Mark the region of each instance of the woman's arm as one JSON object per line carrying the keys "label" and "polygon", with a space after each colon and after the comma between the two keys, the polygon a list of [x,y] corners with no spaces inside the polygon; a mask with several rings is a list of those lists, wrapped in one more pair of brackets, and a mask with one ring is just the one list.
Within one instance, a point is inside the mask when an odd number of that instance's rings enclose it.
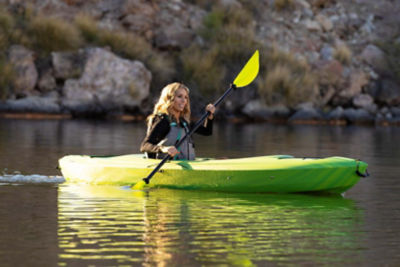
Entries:
{"label": "woman's arm", "polygon": [[[202,135],[208,136],[212,135],[213,129],[213,119],[209,119],[207,118],[204,122],[202,126],[201,124],[195,132]],[[190,124],[191,128],[193,127],[195,123],[192,123]]]}
{"label": "woman's arm", "polygon": [[148,132],[141,145],[140,151],[142,152],[153,153],[161,153],[162,151],[162,146],[158,145],[166,136],[170,130],[169,119],[165,116],[155,116]]}
{"label": "woman's arm", "polygon": [[[208,104],[206,107],[206,111],[209,112],[209,115],[204,122],[204,124],[199,127],[196,131],[196,133],[203,135],[208,136],[212,135],[213,127],[213,122],[215,110],[215,106],[211,104]],[[193,127],[193,124],[191,124],[191,127]]]}

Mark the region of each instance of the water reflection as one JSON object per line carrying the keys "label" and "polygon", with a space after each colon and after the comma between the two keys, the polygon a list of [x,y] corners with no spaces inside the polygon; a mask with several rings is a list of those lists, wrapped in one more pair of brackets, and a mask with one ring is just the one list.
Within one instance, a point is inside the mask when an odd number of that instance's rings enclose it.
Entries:
{"label": "water reflection", "polygon": [[239,194],[230,194],[159,189],[146,192],[137,192],[116,187],[67,185],[59,188],[59,228],[60,264],[94,264],[99,263],[107,265],[130,264],[141,262],[152,266],[209,265],[223,264],[232,265],[264,265],[268,263],[325,264],[329,263],[342,264],[352,264],[359,261],[365,236],[360,231],[363,221],[363,211],[357,208],[352,200],[336,197],[301,195]]}

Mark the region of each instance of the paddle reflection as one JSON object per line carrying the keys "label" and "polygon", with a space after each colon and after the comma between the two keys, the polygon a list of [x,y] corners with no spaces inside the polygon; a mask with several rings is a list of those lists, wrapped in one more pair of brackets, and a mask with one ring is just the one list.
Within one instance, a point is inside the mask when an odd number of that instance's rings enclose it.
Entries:
{"label": "paddle reflection", "polygon": [[268,263],[324,264],[333,263],[348,264],[358,260],[363,242],[362,226],[363,222],[363,211],[357,208],[353,201],[339,196],[282,195],[260,194],[235,194],[158,189],[145,192],[104,186],[60,186],[59,199],[59,228],[60,264],[70,264],[74,263],[112,265],[140,263],[147,265],[167,266],[172,265],[213,265],[217,264],[236,265],[260,265]]}

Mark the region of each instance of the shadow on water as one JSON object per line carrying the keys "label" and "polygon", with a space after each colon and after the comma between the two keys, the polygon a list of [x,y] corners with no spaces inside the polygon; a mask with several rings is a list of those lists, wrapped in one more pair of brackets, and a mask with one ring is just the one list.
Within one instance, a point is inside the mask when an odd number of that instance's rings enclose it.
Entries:
{"label": "shadow on water", "polygon": [[58,239],[57,234],[58,224],[58,220],[57,216],[58,210],[56,199],[58,198],[58,190],[56,186],[50,185],[10,185],[0,184],[0,266],[57,266],[58,260]]}
{"label": "shadow on water", "polygon": [[364,236],[359,230],[363,222],[363,211],[358,208],[352,200],[337,196],[254,194],[233,194],[210,192],[200,192],[181,190],[156,189],[145,192],[105,186],[60,186],[59,199],[59,226],[58,231],[61,263],[110,264],[131,264],[137,262],[147,263],[151,265],[191,265],[195,264],[212,265],[218,264],[237,265],[255,265],[288,263],[299,264],[353,264],[359,260]]}

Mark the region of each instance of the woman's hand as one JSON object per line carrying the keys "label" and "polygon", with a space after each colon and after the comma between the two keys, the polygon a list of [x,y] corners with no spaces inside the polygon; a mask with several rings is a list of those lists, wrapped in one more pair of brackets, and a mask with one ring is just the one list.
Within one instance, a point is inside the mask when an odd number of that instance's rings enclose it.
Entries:
{"label": "woman's hand", "polygon": [[210,113],[210,116],[209,114],[208,119],[210,119],[210,120],[214,118],[215,109],[216,109],[214,105],[212,104],[208,104],[206,107],[206,111]]}
{"label": "woman's hand", "polygon": [[162,152],[165,153],[169,154],[172,158],[173,157],[178,154],[180,153],[176,148],[175,146],[162,146],[161,149]]}

